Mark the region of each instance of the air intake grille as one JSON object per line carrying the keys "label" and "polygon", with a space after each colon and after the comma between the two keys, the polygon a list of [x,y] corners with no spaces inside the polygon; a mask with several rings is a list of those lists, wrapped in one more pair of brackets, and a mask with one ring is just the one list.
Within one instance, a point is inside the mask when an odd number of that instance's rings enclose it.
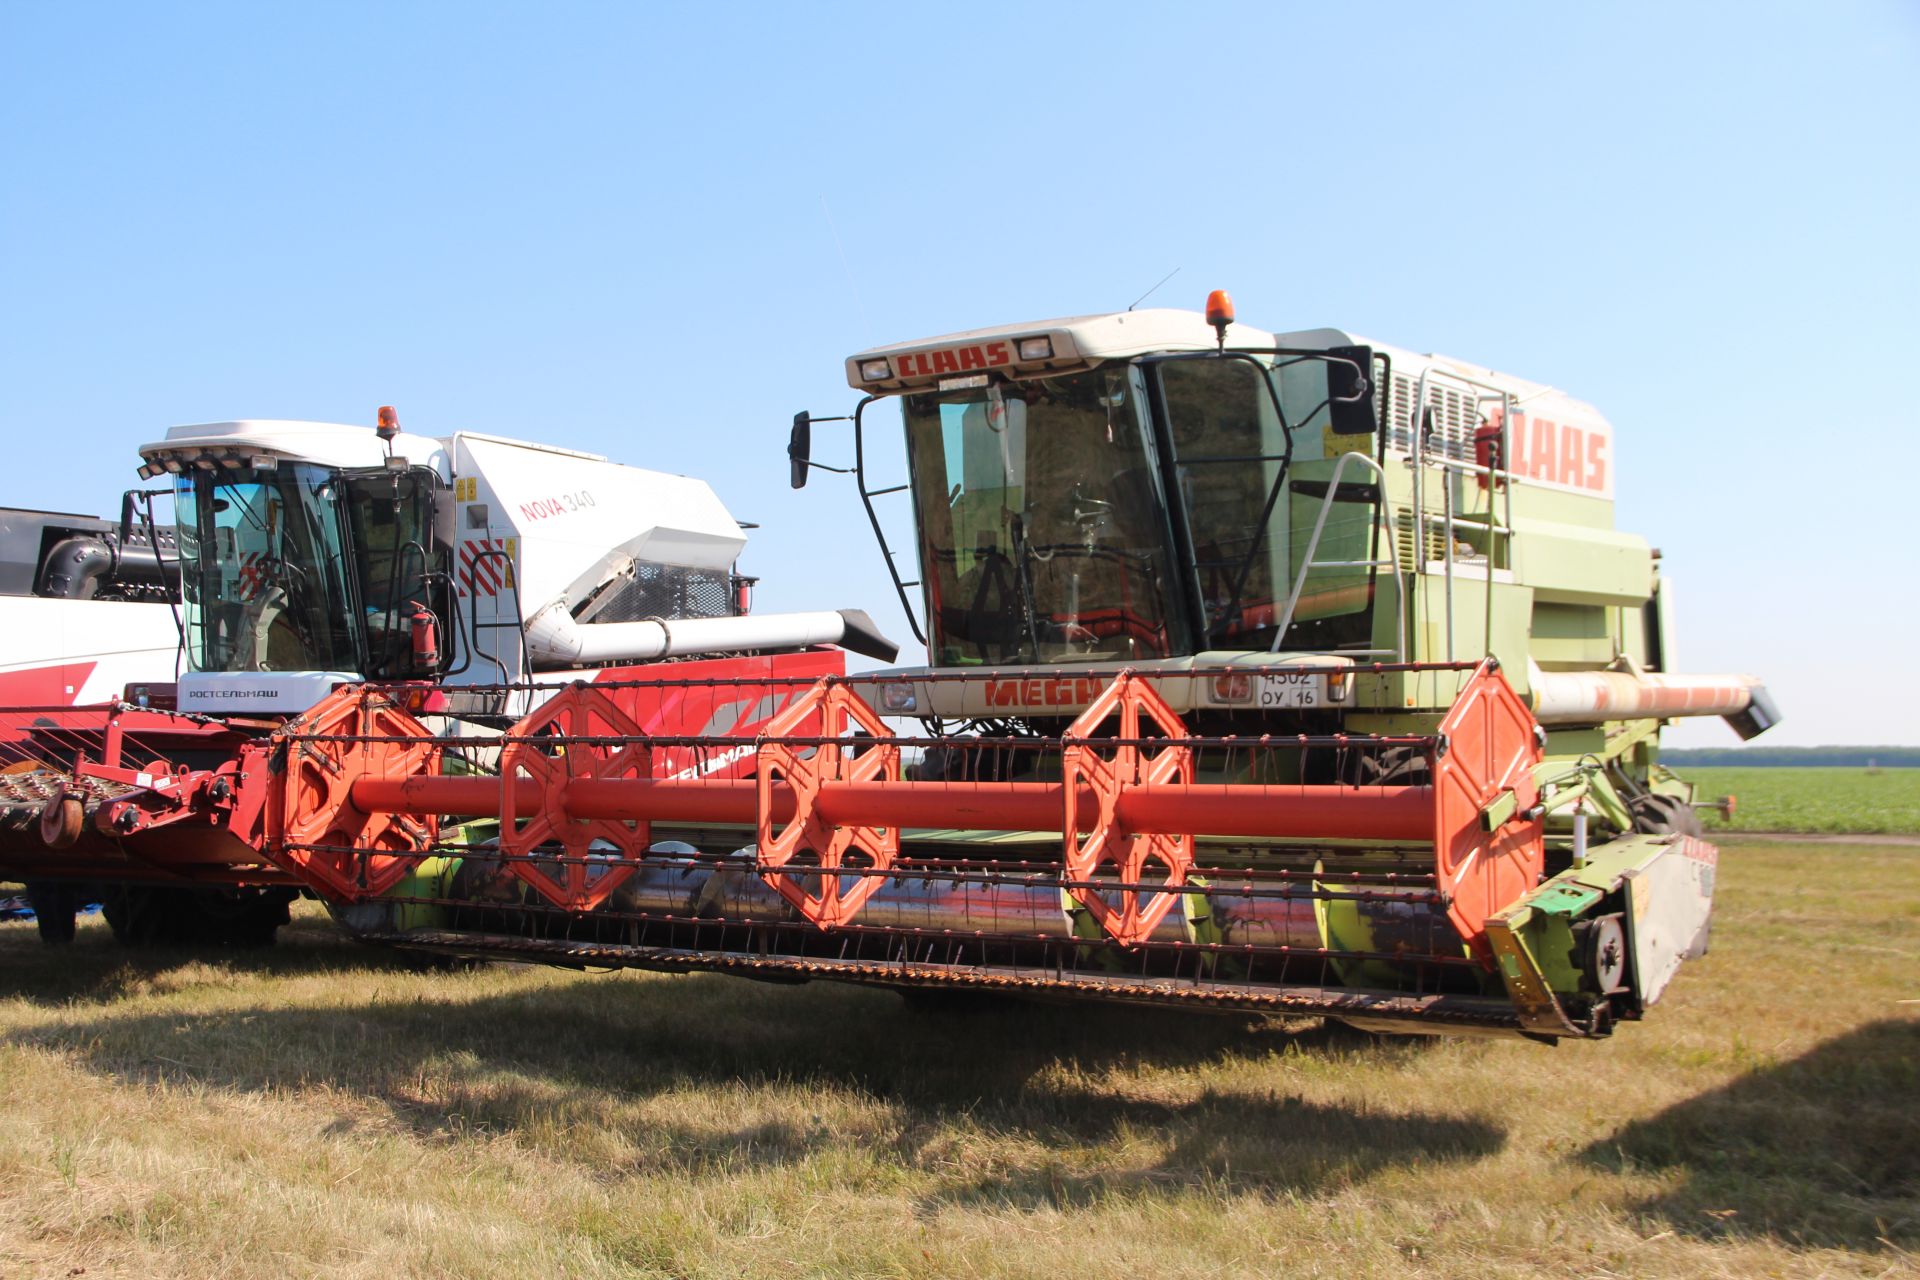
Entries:
{"label": "air intake grille", "polygon": [[708,618],[730,616],[733,612],[733,591],[728,573],[637,562],[591,597],[577,615],[582,622],[620,622],[652,619]]}
{"label": "air intake grille", "polygon": [[1442,560],[1447,552],[1441,523],[1436,520],[1429,520],[1424,557],[1416,554],[1413,513],[1410,509],[1402,508],[1395,512],[1394,527],[1400,566],[1410,572],[1430,562]]}
{"label": "air intake grille", "polygon": [[[1426,404],[1432,411],[1434,432],[1430,445],[1432,455],[1470,461],[1473,454],[1472,437],[1481,420],[1477,397],[1472,392],[1430,380],[1426,391]],[[1402,451],[1410,450],[1413,438],[1410,428],[1418,384],[1417,378],[1397,373],[1392,376],[1388,419],[1390,448]]]}

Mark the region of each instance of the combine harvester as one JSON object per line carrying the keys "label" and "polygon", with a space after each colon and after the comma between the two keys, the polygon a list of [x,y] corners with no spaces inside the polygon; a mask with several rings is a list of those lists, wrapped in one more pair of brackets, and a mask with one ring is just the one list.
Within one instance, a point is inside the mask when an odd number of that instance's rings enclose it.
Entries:
{"label": "combine harvester", "polygon": [[[845,669],[835,644],[886,659],[897,652],[858,611],[749,616],[751,581],[733,572],[746,536],[706,483],[615,464],[593,454],[466,433],[439,439],[403,434],[389,409],[378,427],[254,420],[178,428],[142,451],[141,479],[171,478],[179,529],[135,520],[131,493],[117,533],[93,518],[7,511],[0,547],[20,562],[7,565],[10,663],[0,683],[0,878],[26,882],[50,942],[72,937],[71,910],[82,900],[102,900],[116,936],[129,943],[269,942],[300,891],[348,901],[365,889],[356,873],[283,851],[279,806],[261,800],[283,772],[314,782],[309,750],[283,751],[290,722],[342,687],[378,682],[398,718],[417,711],[460,741],[447,762],[497,760],[492,740],[526,713],[538,680],[628,680],[611,695],[621,717],[659,732],[751,736],[804,686]],[[333,732],[371,732],[388,712],[299,723]],[[648,669],[674,672],[675,686],[644,689],[630,679]],[[747,750],[707,768],[730,777],[751,766]],[[265,765],[256,748],[277,744]]]}
{"label": "combine harvester", "polygon": [[[1707,938],[1716,851],[1700,839],[1690,788],[1657,763],[1660,724],[1677,715],[1721,715],[1749,737],[1776,717],[1752,678],[1676,676],[1655,553],[1613,526],[1612,430],[1591,408],[1542,386],[1323,329],[1275,336],[1236,325],[1223,294],[1204,315],[1158,310],[1011,326],[876,349],[851,358],[855,481],[891,569],[881,503],[912,502],[921,572],[895,583],[932,665],[848,675],[702,664],[603,669],[554,689],[544,667],[670,656],[683,624],[616,623],[595,643],[593,571],[534,584],[534,539],[493,533],[501,503],[457,462],[420,479],[421,514],[388,544],[421,548],[369,577],[389,586],[340,614],[379,636],[338,659],[310,648],[269,665],[317,670],[300,695],[248,709],[287,720],[198,720],[227,755],[164,755],[144,775],[88,761],[68,770],[37,828],[71,858],[201,857],[302,883],[366,940],[439,953],[688,971],[1328,1016],[1383,1029],[1589,1038],[1641,1015]],[[285,511],[186,539],[190,657],[182,708],[218,706],[197,690],[250,696],[265,674],[227,655],[271,650],[258,620],[222,627],[213,606],[245,565],[244,527],[286,528]],[[448,544],[470,572],[474,528],[487,527],[499,584],[525,583],[524,664],[482,684],[469,664],[440,668],[435,627],[457,614],[418,566]],[[236,486],[281,484],[243,449],[207,464],[198,441],[148,447],[148,465],[199,469],[179,500],[204,530]],[[909,475],[897,485],[868,476],[866,411],[888,397],[903,406]],[[807,480],[814,418],[798,416],[788,448],[795,486]],[[324,563],[302,547],[280,555],[266,580],[284,584]],[[413,464],[364,471],[380,506]],[[555,479],[554,518],[587,504],[583,487]],[[695,701],[741,714],[668,717],[646,711]],[[500,613],[481,610],[465,623],[468,647]]]}
{"label": "combine harvester", "polygon": [[[69,709],[120,698],[129,687],[174,679],[179,648],[177,556],[170,527],[133,519],[147,495],[135,491],[124,496],[119,528],[96,516],[0,507],[0,688],[0,755],[0,774],[35,769],[35,753],[26,748],[29,727],[42,738],[71,719],[77,728],[93,717]],[[24,904],[48,941],[70,941],[75,910],[104,896],[96,885],[82,891],[56,882],[25,885]],[[0,920],[10,915],[8,903],[0,900]],[[0,796],[10,792],[0,780]]]}
{"label": "combine harvester", "polygon": [[119,698],[128,684],[173,678],[180,637],[173,603],[177,598],[177,557],[171,527],[135,523],[137,492],[127,495],[119,528],[96,516],[0,507],[0,648],[0,707],[64,707]]}

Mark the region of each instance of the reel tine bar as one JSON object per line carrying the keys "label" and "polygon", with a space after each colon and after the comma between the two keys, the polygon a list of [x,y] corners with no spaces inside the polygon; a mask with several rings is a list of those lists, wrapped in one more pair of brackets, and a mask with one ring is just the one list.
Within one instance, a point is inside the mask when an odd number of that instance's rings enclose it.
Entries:
{"label": "reel tine bar", "polygon": [[[883,881],[879,875],[842,876],[837,872],[852,859],[876,871],[894,867],[900,852],[899,828],[832,823],[819,815],[817,803],[823,783],[901,782],[901,753],[884,721],[842,683],[830,678],[822,680],[767,725],[757,749],[757,840],[762,879],[807,919],[823,929],[847,924]],[[773,794],[779,784],[792,796],[793,816],[776,830]],[[780,740],[783,736],[808,735],[833,740],[805,749]],[[851,727],[866,732],[871,738],[846,737]]]}
{"label": "reel tine bar", "polygon": [[[575,780],[651,779],[654,755],[643,730],[604,693],[578,681],[543,704],[513,727],[500,759],[500,848],[510,869],[554,905],[576,912],[592,911],[627,879],[651,842],[651,823],[645,818],[587,818],[574,816],[566,807],[566,790]],[[603,840],[619,849],[619,860],[591,858],[592,845]],[[565,858],[540,858],[535,851],[551,842],[564,846]],[[627,739],[612,750],[568,739]],[[521,782],[532,781],[537,789],[537,803],[526,807]]]}
{"label": "reel tine bar", "polygon": [[[1189,736],[1184,724],[1152,686],[1131,672],[1122,672],[1069,728],[1063,754],[1065,862],[1073,885],[1066,890],[1114,939],[1130,947],[1146,940],[1176,903],[1193,861],[1193,834],[1150,834],[1129,830],[1119,812],[1121,796],[1130,789],[1146,785],[1188,784],[1194,780],[1193,752],[1181,740]],[[1088,838],[1081,839],[1078,797],[1081,785],[1093,792],[1098,816]],[[1122,745],[1110,747],[1105,755],[1088,739],[1117,714]],[[1151,754],[1138,745],[1144,719],[1168,737],[1169,745]],[[1104,866],[1112,868],[1126,887],[1107,890],[1088,886]],[[1138,887],[1151,881],[1166,887],[1151,893]]]}

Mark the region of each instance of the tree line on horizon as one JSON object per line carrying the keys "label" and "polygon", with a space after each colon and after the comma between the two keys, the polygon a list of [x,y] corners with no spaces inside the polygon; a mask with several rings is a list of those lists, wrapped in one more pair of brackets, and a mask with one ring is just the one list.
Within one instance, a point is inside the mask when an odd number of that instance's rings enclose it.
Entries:
{"label": "tree line on horizon", "polygon": [[1872,767],[1893,768],[1920,767],[1920,746],[1850,746],[1776,747],[1745,747],[1669,749],[1661,752],[1661,762],[1673,765],[1692,765],[1706,767]]}

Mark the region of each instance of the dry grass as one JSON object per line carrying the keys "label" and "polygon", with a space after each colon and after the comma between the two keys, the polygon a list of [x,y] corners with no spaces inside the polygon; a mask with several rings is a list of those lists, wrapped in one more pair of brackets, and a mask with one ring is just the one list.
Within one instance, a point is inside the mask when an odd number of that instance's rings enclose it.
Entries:
{"label": "dry grass", "polygon": [[1014,1007],[945,1018],[912,1011],[886,992],[762,986],[716,977],[590,976],[513,967],[428,973],[342,943],[310,916],[276,952],[244,957],[117,952],[95,924],[67,954],[42,954],[28,926],[0,926],[0,1274],[115,1276],[1190,1276],[1877,1275],[1911,1273],[1920,1258],[1920,1027],[1919,1023],[1920,851],[1769,846],[1727,853],[1715,954],[1691,967],[1654,1018],[1605,1043],[1551,1048],[1516,1042],[1372,1040],[1350,1032],[1109,1009]]}

